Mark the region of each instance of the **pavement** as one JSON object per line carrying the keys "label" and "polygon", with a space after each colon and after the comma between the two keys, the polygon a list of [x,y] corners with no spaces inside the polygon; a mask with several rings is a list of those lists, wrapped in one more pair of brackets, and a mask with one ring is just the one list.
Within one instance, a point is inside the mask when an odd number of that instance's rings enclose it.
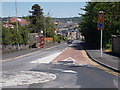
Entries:
{"label": "pavement", "polygon": [[89,57],[94,61],[102,65],[103,66],[104,66],[112,70],[120,73],[120,65],[119,67],[120,61],[120,57],[118,56],[116,56],[114,55],[103,51],[103,56],[104,57],[100,58],[100,50],[96,49],[94,49],[90,47],[84,43],[81,43],[83,47],[86,51]]}

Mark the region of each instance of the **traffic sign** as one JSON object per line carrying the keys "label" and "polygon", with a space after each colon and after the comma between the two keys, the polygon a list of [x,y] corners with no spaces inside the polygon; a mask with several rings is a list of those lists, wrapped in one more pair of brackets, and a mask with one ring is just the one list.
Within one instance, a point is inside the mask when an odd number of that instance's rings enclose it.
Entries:
{"label": "traffic sign", "polygon": [[97,25],[98,29],[99,30],[103,30],[104,28],[104,13],[98,13],[98,27]]}
{"label": "traffic sign", "polygon": [[101,22],[99,23],[98,24],[98,28],[102,29],[104,26],[105,25]]}
{"label": "traffic sign", "polygon": [[103,40],[103,35],[104,23],[104,12],[103,11],[99,11],[98,16],[98,25],[97,26],[98,30],[101,30],[101,37],[100,46],[100,50],[101,56],[100,56],[102,59],[102,51],[103,53],[102,46],[102,40],[103,42],[102,38]]}

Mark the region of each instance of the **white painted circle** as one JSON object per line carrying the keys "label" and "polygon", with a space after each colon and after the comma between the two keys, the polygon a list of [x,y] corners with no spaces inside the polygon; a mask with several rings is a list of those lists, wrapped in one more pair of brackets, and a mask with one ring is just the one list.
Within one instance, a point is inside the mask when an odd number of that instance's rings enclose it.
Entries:
{"label": "white painted circle", "polygon": [[1,83],[3,87],[9,86],[13,86],[26,85],[37,83],[42,83],[50,81],[55,79],[58,77],[54,74],[50,73],[39,72],[31,71],[19,71],[21,72],[7,73],[3,73],[2,76],[2,82],[0,82],[0,85]]}

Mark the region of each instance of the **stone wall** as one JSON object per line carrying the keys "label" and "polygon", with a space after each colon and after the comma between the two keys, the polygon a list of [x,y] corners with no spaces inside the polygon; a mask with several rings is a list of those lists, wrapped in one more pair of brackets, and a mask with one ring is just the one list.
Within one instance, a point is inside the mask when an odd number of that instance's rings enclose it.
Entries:
{"label": "stone wall", "polygon": [[26,45],[22,44],[24,45],[19,45],[19,48],[18,45],[2,45],[2,53],[7,53],[17,51],[27,49],[29,49],[29,45]]}
{"label": "stone wall", "polygon": [[117,35],[113,35],[112,38],[112,52],[120,55],[120,35],[116,36]]}

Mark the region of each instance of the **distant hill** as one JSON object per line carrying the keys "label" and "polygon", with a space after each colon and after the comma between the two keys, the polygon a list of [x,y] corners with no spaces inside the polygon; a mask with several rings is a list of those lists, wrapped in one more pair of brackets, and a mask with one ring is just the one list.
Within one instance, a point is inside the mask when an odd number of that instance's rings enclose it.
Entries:
{"label": "distant hill", "polygon": [[55,21],[59,21],[65,23],[69,21],[71,21],[77,23],[78,23],[82,21],[82,17],[72,17],[68,18],[52,18],[54,22]]}
{"label": "distant hill", "polygon": [[[54,22],[55,21],[59,21],[64,23],[68,23],[66,22],[70,21],[77,23],[80,23],[82,21],[82,17],[71,17],[69,18],[52,18]],[[2,17],[2,21],[6,21],[5,22],[9,20],[7,19],[11,17],[4,17],[3,19]],[[28,17],[17,17],[19,18],[28,19]]]}

